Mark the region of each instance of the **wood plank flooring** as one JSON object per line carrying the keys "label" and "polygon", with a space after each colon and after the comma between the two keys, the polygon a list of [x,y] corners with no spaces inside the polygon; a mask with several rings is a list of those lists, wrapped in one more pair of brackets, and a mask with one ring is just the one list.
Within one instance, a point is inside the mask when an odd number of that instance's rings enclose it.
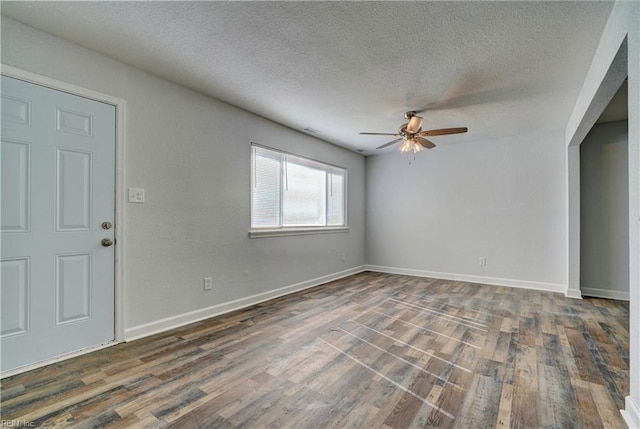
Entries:
{"label": "wood plank flooring", "polygon": [[33,427],[121,428],[366,428],[625,428],[619,411],[629,390],[629,308],[626,302],[598,299],[570,300],[560,294],[387,274],[366,272],[301,292],[154,336],[116,346],[2,380],[1,393],[2,420],[31,422]]}

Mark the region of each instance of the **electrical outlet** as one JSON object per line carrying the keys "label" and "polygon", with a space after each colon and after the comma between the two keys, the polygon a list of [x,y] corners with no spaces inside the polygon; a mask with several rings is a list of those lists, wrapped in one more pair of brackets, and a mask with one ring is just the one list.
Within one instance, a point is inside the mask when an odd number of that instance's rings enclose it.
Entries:
{"label": "electrical outlet", "polygon": [[144,203],[145,199],[145,190],[140,188],[129,188],[128,201],[131,203]]}
{"label": "electrical outlet", "polygon": [[480,257],[479,260],[479,266],[486,266],[487,264],[486,257]]}
{"label": "electrical outlet", "polygon": [[205,278],[204,279],[204,290],[211,290],[212,288],[212,279],[211,277],[207,277]]}
{"label": "electrical outlet", "polygon": [[343,251],[341,254],[341,261],[344,262],[346,261],[346,255]]}

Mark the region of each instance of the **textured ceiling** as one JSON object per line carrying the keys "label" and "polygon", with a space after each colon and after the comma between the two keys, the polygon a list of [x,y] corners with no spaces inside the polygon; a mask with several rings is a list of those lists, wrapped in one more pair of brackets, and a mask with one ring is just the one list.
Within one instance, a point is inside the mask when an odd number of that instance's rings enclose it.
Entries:
{"label": "textured ceiling", "polygon": [[539,127],[565,127],[612,7],[612,2],[521,2],[2,2],[2,14],[152,73],[220,99],[297,130],[310,127],[319,131],[318,138],[367,154],[376,153],[375,148],[390,138],[359,136],[359,131],[394,132],[403,121],[403,111],[426,109],[424,129],[468,126],[468,134],[432,138],[439,145],[474,141],[529,132]]}

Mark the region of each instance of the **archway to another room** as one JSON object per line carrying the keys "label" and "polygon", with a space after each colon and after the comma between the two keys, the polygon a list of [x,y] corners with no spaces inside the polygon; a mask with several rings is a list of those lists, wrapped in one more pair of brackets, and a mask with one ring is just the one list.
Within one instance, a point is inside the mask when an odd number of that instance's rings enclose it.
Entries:
{"label": "archway to another room", "polygon": [[626,79],[580,145],[580,288],[582,296],[629,300],[629,227],[628,220],[629,208],[628,175],[628,94]]}

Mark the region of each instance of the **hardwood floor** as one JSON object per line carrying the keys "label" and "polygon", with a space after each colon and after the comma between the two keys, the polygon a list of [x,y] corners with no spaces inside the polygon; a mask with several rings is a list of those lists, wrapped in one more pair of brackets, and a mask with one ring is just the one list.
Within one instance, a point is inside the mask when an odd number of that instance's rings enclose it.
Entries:
{"label": "hardwood floor", "polygon": [[154,336],[113,347],[2,380],[1,399],[2,419],[34,423],[36,427],[124,428],[132,427],[171,428],[289,427],[294,428],[434,427],[445,428],[625,428],[619,411],[629,390],[629,308],[626,302],[598,299],[570,300],[560,294],[369,272],[365,272],[322,286]]}

